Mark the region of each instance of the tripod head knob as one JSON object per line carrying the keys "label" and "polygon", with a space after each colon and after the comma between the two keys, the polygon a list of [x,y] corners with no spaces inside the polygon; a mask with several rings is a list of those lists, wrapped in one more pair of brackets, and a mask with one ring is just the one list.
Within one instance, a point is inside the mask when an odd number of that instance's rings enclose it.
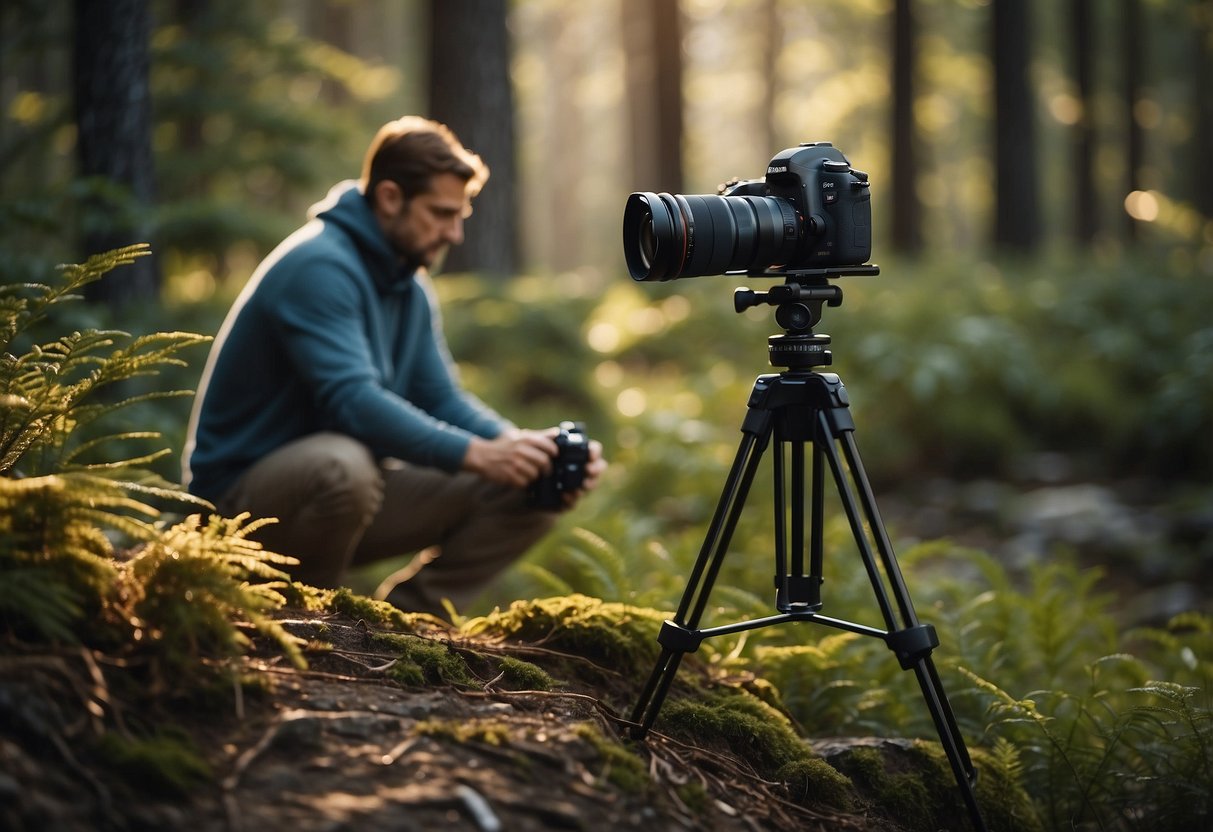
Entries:
{"label": "tripod head knob", "polygon": [[825,303],[833,307],[840,306],[842,302],[842,292],[841,287],[823,281],[820,283],[806,284],[790,282],[764,291],[757,291],[740,287],[734,290],[734,307],[736,312],[740,313],[751,307],[762,305],[779,306],[786,303],[793,302],[820,305]]}

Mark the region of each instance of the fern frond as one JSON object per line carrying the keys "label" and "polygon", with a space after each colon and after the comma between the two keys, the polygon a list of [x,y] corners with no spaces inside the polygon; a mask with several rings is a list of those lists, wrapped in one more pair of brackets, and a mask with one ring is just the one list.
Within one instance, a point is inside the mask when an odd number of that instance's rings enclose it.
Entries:
{"label": "fern frond", "polygon": [[63,529],[57,540],[47,542],[64,554],[76,559],[85,556],[108,559],[113,556],[113,544],[100,527],[83,523],[77,523]]}
{"label": "fern frond", "polygon": [[[61,467],[71,471],[88,472],[109,471],[118,474],[124,474],[138,470],[172,453],[170,449],[163,448],[135,457],[104,462],[69,465],[60,462]],[[158,437],[160,434],[153,433],[150,435]]]}
{"label": "fern frond", "polygon": [[131,245],[92,255],[83,264],[60,264],[59,268],[66,278],[65,286],[55,294],[55,298],[67,292],[73,292],[99,279],[118,266],[130,264],[140,257],[151,255],[150,245],[145,242]]}
{"label": "fern frond", "polygon": [[189,505],[210,510],[214,508],[211,503],[203,498],[189,492],[180,486],[169,483],[154,484],[149,482],[140,482],[126,479],[123,483],[123,488],[129,492],[140,494],[155,498]]}
{"label": "fern frond", "polygon": [[241,619],[277,642],[292,661],[303,662],[296,639],[263,614],[286,603],[279,589],[288,577],[274,565],[298,562],[293,558],[262,550],[259,543],[243,537],[243,519],[212,518],[205,526],[198,515],[194,515],[168,529],[161,529],[159,538],[148,545],[123,568],[137,601],[131,613],[158,633],[161,653],[170,664],[186,661],[205,650],[217,651],[221,655],[232,656],[248,648],[248,641],[235,627]]}
{"label": "fern frond", "polygon": [[182,389],[183,390],[153,391],[131,396],[112,402],[81,404],[74,408],[73,415],[82,423],[87,423],[95,420],[101,416],[111,414],[120,410],[143,404],[177,398],[192,396],[195,391]]}
{"label": "fern frond", "polygon": [[0,477],[0,508],[11,505],[11,501],[27,499],[50,492],[60,492],[65,488],[66,482],[62,477],[55,475],[46,475],[37,477],[19,478]]}
{"label": "fern frond", "polygon": [[154,431],[128,431],[126,432],[106,435],[93,438],[81,443],[66,453],[61,462],[66,466],[70,465],[79,457],[103,446],[121,442],[161,438],[161,433]]}
{"label": "fern frond", "polygon": [[[143,541],[154,538],[155,527],[151,524],[125,515],[118,514],[106,509],[80,507],[67,510],[63,514],[68,520],[91,524],[101,528],[108,528],[121,533],[134,540]],[[150,517],[159,514],[153,509],[131,501],[133,504],[141,506]]]}
{"label": "fern frond", "polygon": [[573,595],[575,591],[570,583],[561,578],[549,569],[534,563],[524,562],[518,568],[520,572],[533,579],[540,587],[540,595],[562,596]]}

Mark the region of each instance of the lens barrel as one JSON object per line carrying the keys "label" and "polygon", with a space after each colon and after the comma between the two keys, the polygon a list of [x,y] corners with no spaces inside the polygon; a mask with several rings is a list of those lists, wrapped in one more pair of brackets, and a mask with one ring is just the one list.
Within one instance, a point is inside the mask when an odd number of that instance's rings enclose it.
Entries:
{"label": "lens barrel", "polygon": [[636,192],[629,196],[624,212],[623,237],[626,261],[632,278],[638,281],[665,281],[679,278],[720,274],[736,271],[759,271],[788,262],[795,253],[802,235],[801,222],[792,203],[787,199],[763,196],[678,195],[666,193]]}

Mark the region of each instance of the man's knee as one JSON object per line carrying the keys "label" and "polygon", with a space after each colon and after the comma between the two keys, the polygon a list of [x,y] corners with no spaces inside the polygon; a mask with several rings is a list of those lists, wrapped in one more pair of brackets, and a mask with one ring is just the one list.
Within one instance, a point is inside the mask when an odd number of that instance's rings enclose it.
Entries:
{"label": "man's knee", "polygon": [[323,433],[316,436],[299,449],[308,456],[307,465],[315,477],[316,498],[336,509],[347,509],[357,514],[373,515],[379,511],[383,497],[383,478],[376,459],[365,445],[346,435],[334,433]]}

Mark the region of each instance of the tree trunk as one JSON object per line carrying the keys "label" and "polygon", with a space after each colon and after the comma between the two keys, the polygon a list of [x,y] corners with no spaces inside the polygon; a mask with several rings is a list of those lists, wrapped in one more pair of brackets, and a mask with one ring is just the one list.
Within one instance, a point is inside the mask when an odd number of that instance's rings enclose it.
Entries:
{"label": "tree trunk", "polygon": [[995,214],[994,243],[1000,249],[1029,253],[1038,246],[1040,231],[1033,99],[1028,75],[1030,58],[1030,18],[1028,4],[1020,0],[993,0],[992,46],[994,69],[995,121]]}
{"label": "tree trunk", "polygon": [[549,246],[544,258],[546,268],[559,272],[573,269],[583,263],[584,218],[576,208],[575,196],[584,187],[586,164],[585,155],[568,150],[584,146],[586,123],[583,109],[576,106],[560,107],[558,102],[573,102],[582,83],[585,64],[585,40],[574,31],[576,18],[582,13],[574,4],[555,4],[549,13],[544,48],[545,65],[548,69],[548,90],[552,104],[545,120],[544,140],[549,147],[560,149],[544,165],[540,176],[556,186],[539,194],[543,210],[541,223],[546,227]]}
{"label": "tree trunk", "polygon": [[1073,128],[1072,173],[1074,207],[1072,232],[1077,243],[1084,245],[1091,243],[1099,231],[1098,202],[1094,172],[1096,141],[1094,115],[1094,79],[1093,72],[1094,54],[1093,35],[1094,21],[1091,12],[1091,0],[1071,0],[1069,11],[1074,77],[1078,95],[1078,119]]}
{"label": "tree trunk", "polygon": [[[1139,120],[1138,103],[1141,98],[1142,76],[1144,61],[1144,43],[1146,36],[1140,0],[1123,0],[1122,9],[1123,100],[1126,135],[1126,194],[1141,190],[1140,172],[1144,159],[1144,131]],[[1125,211],[1124,218],[1124,229],[1127,240],[1135,240],[1138,234],[1137,220]]]}
{"label": "tree trunk", "polygon": [[891,243],[895,251],[913,253],[921,249],[921,215],[916,194],[917,163],[916,158],[916,133],[914,115],[915,50],[914,44],[916,33],[912,0],[895,0],[892,31],[892,111],[891,115],[892,153],[892,210]]}
{"label": "tree trunk", "polygon": [[677,0],[622,0],[623,37],[625,53],[626,93],[629,109],[629,148],[631,156],[632,190],[683,192],[682,144],[683,138],[682,77],[682,29]]}
{"label": "tree trunk", "polygon": [[469,149],[481,156],[491,169],[491,179],[477,200],[475,213],[465,226],[465,243],[451,250],[444,268],[448,271],[474,271],[505,275],[514,274],[518,270],[516,160],[513,99],[506,3],[502,0],[430,0],[430,117],[449,126]]}
{"label": "tree trunk", "polygon": [[[151,239],[154,174],[151,135],[151,104],[148,74],[151,21],[148,0],[74,0],[73,79],[79,174],[97,184],[83,207],[84,249],[89,254]],[[88,297],[117,307],[131,301],[157,298],[160,282],[158,265],[154,257],[142,258],[89,287]]]}

